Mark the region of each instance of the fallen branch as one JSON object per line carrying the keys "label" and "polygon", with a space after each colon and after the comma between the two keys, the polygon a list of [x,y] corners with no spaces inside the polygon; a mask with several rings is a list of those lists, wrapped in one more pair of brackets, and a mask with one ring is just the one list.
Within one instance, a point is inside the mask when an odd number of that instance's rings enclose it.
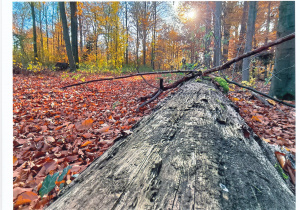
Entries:
{"label": "fallen branch", "polygon": [[158,97],[159,97],[159,95],[164,91],[161,89],[159,89],[156,93],[150,100],[146,101],[138,107],[136,111],[139,112],[139,109],[144,106],[150,103]]}
{"label": "fallen branch", "polygon": [[130,77],[145,75],[160,74],[178,73],[186,73],[197,72],[199,71],[195,71],[189,70],[191,71],[167,71],[153,72],[149,72],[133,74],[117,77],[102,78],[100,79],[87,81],[65,86],[61,88],[63,89],[74,86],[78,86],[84,84],[95,82],[110,80],[122,79]]}
{"label": "fallen branch", "polygon": [[203,72],[203,76],[205,76],[210,73],[222,70],[230,67],[231,65],[232,64],[245,58],[253,55],[268,49],[268,48],[279,44],[292,39],[295,38],[295,33],[293,33],[291,34],[286,36],[269,43],[261,47],[249,52],[245,53],[240,56],[228,61],[224,64],[220,66],[215,67],[207,70]]}
{"label": "fallen branch", "polygon": [[285,105],[288,106],[295,108],[295,105],[291,104],[285,102],[275,98],[263,93],[256,90],[250,87],[244,86],[240,84],[233,81],[227,80],[229,79],[223,78],[229,83],[231,83],[243,88],[248,89],[254,92],[264,96],[277,102]]}
{"label": "fallen branch", "polygon": [[165,87],[163,85],[163,81],[164,80],[160,79],[160,89],[152,94],[148,96],[140,98],[142,99],[140,100],[146,100],[146,99],[151,97],[151,99],[150,100],[145,102],[138,107],[137,111],[139,111],[140,108],[151,102],[160,95],[163,91],[177,87],[180,84],[193,78],[197,76],[201,76],[202,74],[202,72],[201,71],[197,71],[196,75],[195,73],[194,75],[192,71],[192,75],[189,76],[187,75],[184,77],[176,81],[170,85]]}

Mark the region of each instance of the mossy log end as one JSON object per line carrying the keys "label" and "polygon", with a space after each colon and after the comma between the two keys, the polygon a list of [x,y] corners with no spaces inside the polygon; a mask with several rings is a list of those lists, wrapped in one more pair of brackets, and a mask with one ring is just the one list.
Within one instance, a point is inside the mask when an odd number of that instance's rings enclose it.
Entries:
{"label": "mossy log end", "polygon": [[58,199],[51,204],[48,209],[160,209],[295,209],[295,195],[288,182],[283,179],[274,166],[276,161],[272,148],[254,134],[237,112],[235,106],[209,81],[198,82],[188,81],[174,95],[161,102],[153,113],[140,121],[133,130],[133,134],[119,141],[95,161],[68,186],[62,192]]}

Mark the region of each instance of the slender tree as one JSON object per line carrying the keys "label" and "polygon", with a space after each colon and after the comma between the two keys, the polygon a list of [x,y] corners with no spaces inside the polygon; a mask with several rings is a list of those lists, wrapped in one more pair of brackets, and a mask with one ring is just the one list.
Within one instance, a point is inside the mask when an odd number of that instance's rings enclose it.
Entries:
{"label": "slender tree", "polygon": [[[211,60],[209,46],[210,48],[210,37],[211,36],[206,36],[206,39],[204,41],[205,47],[204,56],[204,60],[205,66],[209,68],[210,66]],[[211,31],[211,14],[210,10],[211,10],[209,3],[210,2],[206,2],[206,12],[205,21],[206,19],[205,27],[205,31],[206,35],[208,35]]]}
{"label": "slender tree", "polygon": [[34,56],[34,61],[35,63],[38,58],[37,49],[37,39],[36,28],[35,15],[35,11],[34,2],[30,2],[31,12],[32,16],[33,28],[33,40]]}
{"label": "slender tree", "polygon": [[[269,94],[283,100],[295,100],[295,39],[291,40],[276,46],[275,63],[270,91]],[[283,37],[291,33],[295,32],[295,2],[291,1],[281,1],[279,9],[279,17],[277,31],[277,38]]]}
{"label": "slender tree", "polygon": [[[245,41],[246,29],[247,23],[247,19],[249,7],[249,3],[248,1],[244,1],[243,10],[242,16],[240,24],[241,27],[240,28],[239,36],[237,50],[237,54],[236,56],[242,55],[244,51]],[[242,69],[242,61],[238,61],[235,66],[238,71],[241,71]]]}
{"label": "slender tree", "polygon": [[70,40],[68,29],[67,21],[65,11],[65,7],[64,2],[59,2],[60,15],[61,15],[62,22],[63,28],[63,32],[66,48],[68,58],[70,67],[71,72],[72,71],[76,71],[76,67],[72,52],[72,50]]}
{"label": "slender tree", "polygon": [[40,52],[40,57],[43,58],[44,58],[44,46],[43,37],[42,22],[42,6],[40,2],[39,3],[39,21],[40,37],[40,41],[41,45]]}
{"label": "slender tree", "polygon": [[218,66],[221,65],[221,16],[222,2],[220,1],[216,1],[216,9],[214,17],[215,18],[214,33],[214,66]]}
{"label": "slender tree", "polygon": [[78,50],[78,37],[77,35],[78,31],[77,14],[77,2],[70,2],[71,16],[71,30],[72,50],[75,62],[75,63],[79,63]]}
{"label": "slender tree", "polygon": [[[244,53],[249,52],[252,48],[252,43],[253,37],[255,30],[255,23],[257,11],[257,2],[255,1],[251,1],[249,4],[249,10],[247,26],[246,42],[245,47]],[[246,57],[248,58],[243,59],[242,72],[242,80],[245,81],[249,81],[249,74],[250,60],[251,62],[250,57]]]}
{"label": "slender tree", "polygon": [[128,3],[126,0],[125,5],[125,17],[126,33],[126,43],[125,58],[125,62],[127,66],[129,62],[128,52],[129,44],[129,35],[128,20]]}

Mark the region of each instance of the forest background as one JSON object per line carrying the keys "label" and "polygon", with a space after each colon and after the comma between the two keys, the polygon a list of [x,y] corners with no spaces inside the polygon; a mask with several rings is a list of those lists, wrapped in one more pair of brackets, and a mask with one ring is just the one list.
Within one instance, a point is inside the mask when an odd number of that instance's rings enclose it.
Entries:
{"label": "forest background", "polygon": [[[83,2],[77,4],[78,32],[78,43],[79,72],[98,73],[112,73],[117,74],[128,73],[136,71],[169,70],[182,69],[182,57],[187,60],[187,68],[191,69],[199,65],[206,69],[223,63],[243,53],[245,42],[246,30],[241,23],[245,22],[243,13],[249,9],[249,5],[245,8],[244,2],[223,2],[222,7],[222,14],[216,19],[216,7],[214,2],[185,2],[181,4],[177,2]],[[58,4],[53,2],[34,2],[36,29],[37,49],[35,54],[33,42],[32,12],[31,5],[26,2],[16,2],[6,8],[13,6],[10,14],[1,19],[5,23],[11,18],[12,28],[6,31],[14,35],[2,42],[2,46],[11,44],[14,58],[3,59],[2,65],[9,66],[14,65],[32,72],[38,72],[45,68],[54,69],[56,62],[68,62]],[[280,1],[274,2],[258,2],[255,26],[255,33],[253,37],[253,48],[257,48],[276,39],[276,27],[279,13],[278,9]],[[270,78],[275,63],[270,62],[267,66],[263,66],[250,73],[248,81],[256,76],[266,80]],[[11,101],[12,93],[10,76],[2,78],[2,92],[5,92],[6,101]],[[2,125],[7,126],[5,119],[12,119],[11,113],[2,112]],[[4,128],[5,132],[0,132],[6,136],[12,136],[12,125]],[[220,20],[220,37],[216,36],[214,25]],[[70,12],[69,3],[66,3],[66,15],[70,25]],[[240,63],[234,66],[234,71],[242,73],[242,65]],[[11,110],[11,103],[6,103],[1,110]],[[7,154],[9,146],[2,147],[3,154]],[[259,66],[254,61],[250,65]],[[4,177],[9,176],[11,172],[7,172]]]}
{"label": "forest background", "polygon": [[[207,68],[215,66],[244,52],[247,17],[250,2],[223,2],[220,9],[216,11],[216,2],[179,2],[175,1],[163,2],[145,2],[79,2],[71,9],[69,4],[65,4],[68,23],[73,49],[78,49],[74,56],[81,69],[86,69],[92,72],[103,72],[112,71],[123,73],[137,69],[144,70],[170,70],[182,68],[181,59],[185,58],[187,63],[194,64],[201,64]],[[39,71],[41,66],[53,67],[56,62],[68,62],[67,54],[63,36],[62,23],[57,2],[36,2],[32,4],[25,2],[15,2],[13,6],[13,56],[14,62],[24,68],[35,71]],[[275,2],[258,2],[253,42],[254,49],[276,39],[276,29],[278,18],[279,1]],[[75,22],[70,21],[71,11],[75,16]],[[36,23],[33,28],[33,14]],[[36,39],[36,46],[31,42]],[[34,59],[39,62],[33,65]],[[71,32],[77,30],[78,33]]]}

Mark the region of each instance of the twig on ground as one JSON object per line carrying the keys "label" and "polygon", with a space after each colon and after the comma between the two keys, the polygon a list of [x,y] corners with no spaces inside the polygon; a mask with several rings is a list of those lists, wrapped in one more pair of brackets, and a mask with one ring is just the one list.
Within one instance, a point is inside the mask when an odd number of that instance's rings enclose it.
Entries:
{"label": "twig on ground", "polygon": [[277,102],[285,105],[288,106],[295,108],[295,105],[291,104],[285,102],[275,98],[263,93],[256,90],[250,87],[244,86],[240,84],[233,81],[227,80],[229,79],[223,78],[229,83],[231,83],[243,88],[248,89],[259,94],[264,96]]}

